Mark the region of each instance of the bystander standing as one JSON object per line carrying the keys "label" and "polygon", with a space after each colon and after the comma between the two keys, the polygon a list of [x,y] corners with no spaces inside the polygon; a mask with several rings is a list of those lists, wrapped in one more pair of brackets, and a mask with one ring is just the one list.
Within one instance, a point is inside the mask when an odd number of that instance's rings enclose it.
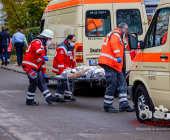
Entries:
{"label": "bystander standing", "polygon": [[18,32],[14,34],[12,40],[12,46],[14,47],[15,45],[16,49],[17,57],[18,66],[20,66],[22,62],[23,58],[23,52],[24,42],[27,47],[28,45],[25,35],[20,32],[21,30],[21,28],[18,28],[17,31]]}

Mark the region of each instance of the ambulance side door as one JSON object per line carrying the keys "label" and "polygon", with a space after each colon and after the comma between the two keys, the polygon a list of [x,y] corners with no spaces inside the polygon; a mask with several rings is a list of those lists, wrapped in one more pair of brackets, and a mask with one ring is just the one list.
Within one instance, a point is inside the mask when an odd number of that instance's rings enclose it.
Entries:
{"label": "ambulance side door", "polygon": [[150,90],[150,96],[155,106],[157,107],[160,105],[164,105],[164,107],[170,108],[170,88],[169,59],[169,50],[170,52],[169,45],[169,40],[166,35],[167,33],[169,37],[169,33],[168,30],[169,24],[170,8],[164,8],[157,10],[157,11],[148,30],[147,34],[145,38],[145,47],[146,48],[141,51],[142,55],[141,62],[142,77],[145,79]]}

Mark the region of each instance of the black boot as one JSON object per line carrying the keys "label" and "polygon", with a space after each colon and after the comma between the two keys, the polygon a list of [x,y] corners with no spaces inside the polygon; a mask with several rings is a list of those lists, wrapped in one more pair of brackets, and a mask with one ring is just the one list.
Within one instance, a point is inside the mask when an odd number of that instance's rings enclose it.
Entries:
{"label": "black boot", "polygon": [[57,102],[64,102],[62,103],[66,102],[66,100],[62,98],[58,98],[54,101]]}
{"label": "black boot", "polygon": [[1,65],[4,65],[5,63],[3,60]]}
{"label": "black boot", "polygon": [[103,111],[106,112],[114,113],[118,113],[118,109],[116,109],[112,106],[113,107],[104,107]]}
{"label": "black boot", "polygon": [[126,111],[127,112],[134,112],[135,110],[136,109],[132,108],[128,105],[128,106],[121,108],[119,108],[119,111],[122,112]]}
{"label": "black boot", "polygon": [[37,102],[32,101],[28,102],[27,100],[26,105],[37,106],[40,104]]}
{"label": "black boot", "polygon": [[54,101],[55,103],[58,98],[58,96],[53,97],[53,95],[50,101],[49,99],[48,101],[47,101],[50,106]]}
{"label": "black boot", "polygon": [[67,96],[64,96],[64,99],[67,100],[75,102],[76,100],[76,98]]}

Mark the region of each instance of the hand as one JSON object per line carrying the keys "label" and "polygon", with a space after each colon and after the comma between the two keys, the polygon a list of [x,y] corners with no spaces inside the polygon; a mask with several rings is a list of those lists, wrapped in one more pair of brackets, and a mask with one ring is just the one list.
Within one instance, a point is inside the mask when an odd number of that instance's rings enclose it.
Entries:
{"label": "hand", "polygon": [[43,57],[45,61],[49,61],[48,57],[47,56],[43,56]]}
{"label": "hand", "polygon": [[45,73],[43,74],[42,75],[44,79],[46,78],[46,74]]}
{"label": "hand", "polygon": [[117,62],[119,63],[123,62],[122,61],[121,57],[117,57]]}

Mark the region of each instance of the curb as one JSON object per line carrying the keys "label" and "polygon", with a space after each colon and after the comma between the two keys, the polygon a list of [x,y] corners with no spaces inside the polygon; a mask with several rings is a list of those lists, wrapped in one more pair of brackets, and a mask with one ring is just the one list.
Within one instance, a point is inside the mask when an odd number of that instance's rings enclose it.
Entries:
{"label": "curb", "polygon": [[0,66],[1,68],[13,71],[24,74],[26,74],[26,72],[24,71],[17,70],[9,67],[7,66]]}

